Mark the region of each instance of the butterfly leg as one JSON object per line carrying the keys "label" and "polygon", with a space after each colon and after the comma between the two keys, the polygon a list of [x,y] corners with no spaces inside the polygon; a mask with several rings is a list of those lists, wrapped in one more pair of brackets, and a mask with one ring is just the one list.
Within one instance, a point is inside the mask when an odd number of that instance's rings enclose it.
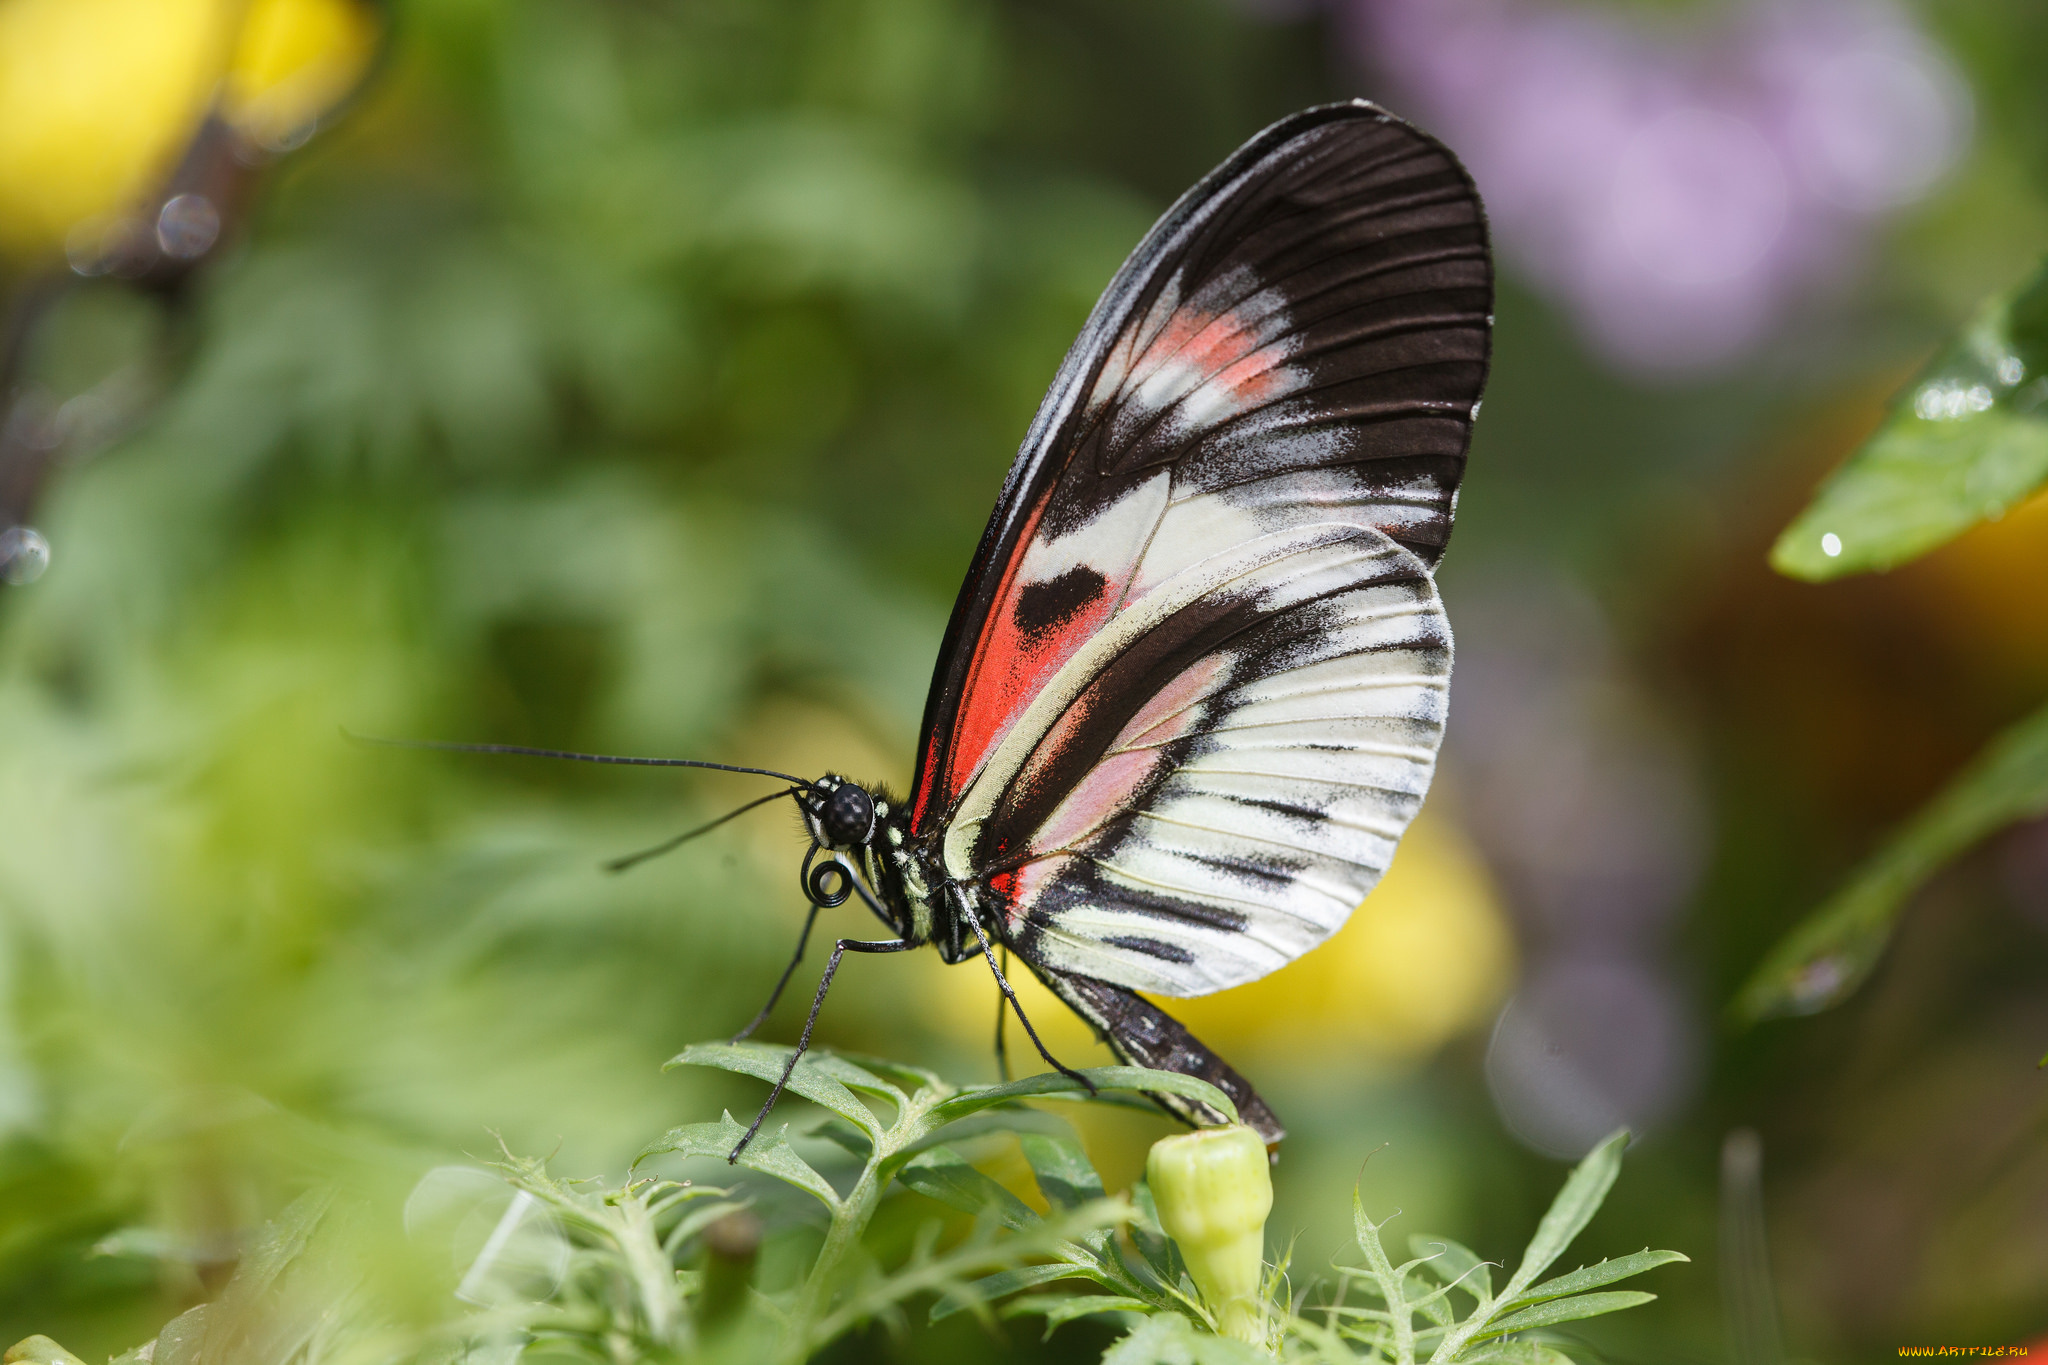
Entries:
{"label": "butterfly leg", "polygon": [[1054,1058],[1039,1038],[1027,1015],[1023,1011],[1002,969],[997,962],[990,942],[967,898],[956,889],[956,903],[979,941],[986,960],[1009,1007],[1014,1010],[1032,1043],[1043,1059],[1058,1072],[1080,1083],[1091,1094],[1096,1093],[1096,1086],[1085,1077]]}
{"label": "butterfly leg", "polygon": [[821,907],[813,903],[810,908],[793,957],[773,989],[768,1000],[750,1023],[732,1037],[731,1041],[736,1043],[745,1040],[766,1021],[803,957],[809,936]]}
{"label": "butterfly leg", "polygon": [[[1008,1083],[1011,1078],[1007,1060],[1005,1033],[1008,1006],[1006,997],[999,993],[996,1014],[994,1038],[994,1050],[1001,1082]],[[1006,945],[1002,953],[1003,965],[1007,968],[1009,953]]]}
{"label": "butterfly leg", "polygon": [[732,1164],[751,1142],[784,1090],[797,1063],[809,1047],[815,1023],[842,958],[847,952],[879,954],[903,951],[919,946],[909,940],[873,941],[841,939],[835,945],[819,985],[802,1033],[770,1095],[746,1132],[727,1157]]}

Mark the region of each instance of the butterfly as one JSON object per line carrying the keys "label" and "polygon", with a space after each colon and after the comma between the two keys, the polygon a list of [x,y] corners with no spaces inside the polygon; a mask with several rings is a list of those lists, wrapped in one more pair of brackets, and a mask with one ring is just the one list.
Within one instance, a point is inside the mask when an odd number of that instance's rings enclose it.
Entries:
{"label": "butterfly", "polygon": [[[1150,998],[1207,995],[1266,976],[1333,935],[1380,878],[1428,789],[1446,720],[1453,637],[1435,585],[1490,358],[1492,275],[1486,219],[1472,180],[1444,145],[1371,103],[1357,101],[1307,109],[1260,132],[1171,206],[1116,274],[1063,362],[1020,447],[955,604],[936,665],[908,798],[831,774],[760,798],[795,797],[812,840],[799,874],[811,907],[794,957],[746,1036],[766,1018],[802,958],[818,913],[858,895],[892,936],[837,939],[783,1080],[794,1072],[843,957],[934,947],[948,964],[982,958],[1042,1057],[1063,1072],[1022,1012],[995,950],[1015,956],[1129,1063],[1197,1076],[1219,1087],[1270,1146],[1285,1130],[1250,1083]],[[1192,1124],[1225,1118],[1199,1100],[1158,1094],[1158,1102]],[[747,1147],[783,1089],[779,1083],[731,1157]]]}

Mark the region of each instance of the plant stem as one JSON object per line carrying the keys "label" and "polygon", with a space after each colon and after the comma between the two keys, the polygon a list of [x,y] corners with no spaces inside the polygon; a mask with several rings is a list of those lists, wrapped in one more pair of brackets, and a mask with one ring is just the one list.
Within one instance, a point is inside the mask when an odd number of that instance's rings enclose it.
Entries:
{"label": "plant stem", "polygon": [[1395,1365],[1415,1365],[1415,1335],[1411,1308],[1406,1300],[1405,1276],[1397,1276],[1377,1237],[1378,1227],[1374,1225],[1371,1236],[1360,1238],[1361,1247],[1368,1259],[1371,1271],[1381,1286],[1382,1296],[1390,1311]]}
{"label": "plant stem", "polygon": [[887,1155],[883,1141],[878,1141],[854,1186],[834,1209],[827,1235],[790,1315],[788,1332],[785,1338],[785,1360],[803,1362],[815,1346],[824,1344],[812,1340],[814,1330],[828,1306],[832,1281],[848,1250],[858,1244],[880,1198],[879,1168]]}
{"label": "plant stem", "polygon": [[619,1227],[618,1243],[632,1278],[637,1282],[650,1336],[660,1344],[673,1346],[679,1304],[674,1263],[656,1235],[653,1218],[644,1199],[635,1195],[616,1204]]}

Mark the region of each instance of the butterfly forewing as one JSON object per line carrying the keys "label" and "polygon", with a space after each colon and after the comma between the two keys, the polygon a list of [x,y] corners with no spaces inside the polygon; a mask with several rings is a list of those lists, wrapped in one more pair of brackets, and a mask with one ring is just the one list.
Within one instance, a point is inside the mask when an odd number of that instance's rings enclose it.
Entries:
{"label": "butterfly forewing", "polygon": [[1443,548],[1486,364],[1492,290],[1484,220],[1467,176],[1441,145],[1369,104],[1309,110],[1264,132],[1180,200],[1119,272],[1063,366],[1020,452],[955,611],[928,706],[912,816],[921,833],[950,821],[970,782],[1039,694],[1111,617],[1160,579],[1256,521],[1320,516],[1379,531],[1431,567]]}

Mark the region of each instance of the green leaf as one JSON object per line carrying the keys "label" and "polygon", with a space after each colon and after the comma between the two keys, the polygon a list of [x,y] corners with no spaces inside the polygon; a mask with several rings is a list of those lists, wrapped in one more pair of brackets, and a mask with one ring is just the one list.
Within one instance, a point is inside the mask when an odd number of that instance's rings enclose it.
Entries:
{"label": "green leaf", "polygon": [[[761,1132],[740,1156],[736,1164],[780,1180],[811,1193],[835,1213],[842,1202],[833,1187],[788,1146],[786,1126],[770,1134]],[[632,1166],[636,1167],[653,1156],[668,1154],[726,1158],[747,1131],[726,1111],[719,1122],[679,1126],[638,1154]]]}
{"label": "green leaf", "polygon": [[1523,1341],[1512,1342],[1493,1341],[1459,1357],[1460,1365],[1575,1365],[1571,1358],[1554,1348],[1539,1342]]}
{"label": "green leaf", "polygon": [[1842,889],[1779,942],[1738,995],[1731,1011],[1745,1021],[1818,1012],[1842,1001],[1858,987],[1877,963],[1908,900],[1938,869],[1988,835],[2013,822],[2048,814],[2048,707],[2003,732],[1850,878]]}
{"label": "green leaf", "polygon": [[732,1213],[747,1209],[751,1205],[744,1201],[715,1200],[690,1211],[662,1238],[662,1244],[671,1256],[690,1240],[712,1224]]}
{"label": "green leaf", "polygon": [[898,1183],[947,1206],[975,1216],[992,1209],[1003,1225],[1014,1230],[1039,1224],[1040,1217],[1011,1192],[975,1168],[951,1149],[941,1146],[926,1150],[904,1165],[897,1178]]}
{"label": "green leaf", "polygon": [[85,1362],[51,1338],[38,1334],[23,1339],[7,1349],[4,1358],[8,1365],[85,1365]]}
{"label": "green leaf", "polygon": [[1146,1181],[1140,1179],[1132,1188],[1133,1218],[1129,1229],[1132,1242],[1150,1269],[1167,1285],[1176,1285],[1185,1272],[1176,1246],[1166,1237],[1160,1224],[1155,1200]]}
{"label": "green leaf", "polygon": [[808,1131],[807,1136],[828,1140],[862,1161],[866,1161],[874,1150],[873,1140],[853,1125],[833,1115]]}
{"label": "green leaf", "polygon": [[1019,1290],[1070,1278],[1097,1279],[1089,1267],[1062,1263],[1020,1267],[991,1274],[939,1299],[930,1311],[929,1321],[936,1322],[980,1303],[992,1302]]}
{"label": "green leaf", "polygon": [[854,1065],[869,1073],[871,1078],[887,1078],[903,1091],[914,1094],[929,1091],[944,1091],[952,1089],[937,1074],[925,1069],[865,1054],[837,1052],[823,1054]]}
{"label": "green leaf", "polygon": [[198,1365],[202,1359],[209,1317],[217,1316],[210,1311],[211,1305],[199,1305],[181,1314],[165,1325],[156,1339],[152,1360],[163,1365]]}
{"label": "green leaf", "polygon": [[1657,1295],[1636,1291],[1614,1291],[1557,1299],[1492,1322],[1473,1339],[1483,1340],[1510,1333],[1612,1313],[1654,1301]]}
{"label": "green leaf", "polygon": [[1023,1132],[1071,1133],[1071,1127],[1059,1115],[1013,1107],[1009,1108],[996,1107],[946,1124],[940,1132],[927,1131],[913,1140],[905,1140],[901,1131],[895,1135],[896,1156],[901,1157],[940,1143],[957,1144],[974,1137],[990,1135],[1013,1135]]}
{"label": "green leaf", "polygon": [[1105,1192],[1101,1179],[1078,1141],[1070,1136],[1026,1132],[1019,1134],[1020,1147],[1034,1174],[1040,1192],[1052,1208],[1071,1209],[1104,1197]]}
{"label": "green leaf", "polygon": [[1512,1311],[1546,1300],[1582,1292],[1628,1278],[1665,1264],[1689,1262],[1689,1258],[1677,1251],[1645,1251],[1605,1260],[1531,1287],[1501,1306],[1503,1311]]}
{"label": "green leaf", "polygon": [[[1107,1066],[1084,1069],[1078,1073],[1100,1090],[1169,1093],[1200,1100],[1237,1121],[1237,1110],[1229,1097],[1210,1083],[1181,1073],[1126,1066]],[[929,1124],[934,1128],[996,1105],[1028,1097],[1086,1094],[1086,1086],[1059,1072],[1048,1072],[1002,1085],[969,1089],[933,1108]]]}
{"label": "green leaf", "polygon": [[1410,1253],[1417,1257],[1429,1258],[1426,1263],[1428,1270],[1446,1284],[1456,1283],[1461,1290],[1482,1301],[1492,1298],[1490,1266],[1468,1248],[1451,1239],[1435,1235],[1415,1234],[1409,1238]]}
{"label": "green leaf", "polygon": [[1108,1312],[1153,1312],[1152,1307],[1141,1300],[1117,1295],[1095,1294],[1075,1295],[1032,1295],[1012,1302],[1002,1310],[1005,1317],[1043,1315],[1046,1321],[1044,1339],[1049,1339],[1057,1327],[1073,1320]]}
{"label": "green leaf", "polygon": [[1519,1286],[1533,1279],[1561,1255],[1598,1210],[1619,1173],[1622,1154],[1631,1137],[1625,1128],[1607,1137],[1577,1165],[1539,1223],[1509,1286],[1519,1296]]}
{"label": "green leaf", "polygon": [[[254,1244],[245,1252],[227,1286],[204,1317],[204,1336],[189,1342],[192,1360],[227,1359],[232,1347],[261,1315],[277,1280],[305,1251],[313,1235],[334,1201],[335,1190],[324,1186],[301,1195],[264,1226]],[[174,1338],[167,1360],[187,1348]],[[194,1318],[186,1325],[196,1334],[200,1320]]]}
{"label": "green leaf", "polygon": [[[856,1125],[873,1138],[884,1132],[884,1126],[841,1080],[857,1072],[875,1092],[891,1096],[899,1105],[904,1101],[900,1091],[851,1064],[820,1052],[803,1058],[792,1072],[785,1089],[823,1106]],[[757,1043],[693,1044],[663,1066],[665,1070],[680,1066],[702,1066],[747,1075],[773,1083],[780,1078],[793,1048]]]}
{"label": "green leaf", "polygon": [[817,1073],[838,1081],[850,1090],[884,1099],[900,1110],[908,1101],[903,1089],[878,1075],[870,1068],[849,1058],[824,1049],[815,1049],[806,1053],[805,1060]]}
{"label": "green leaf", "polygon": [[1154,1313],[1116,1343],[1102,1356],[1101,1365],[1271,1365],[1272,1356],[1244,1343],[1211,1334],[1177,1313]]}
{"label": "green leaf", "polygon": [[1440,1327],[1450,1327],[1455,1320],[1448,1298],[1423,1272],[1419,1266],[1411,1270],[1405,1270],[1401,1279],[1401,1291],[1406,1302],[1425,1314],[1431,1322]]}
{"label": "green leaf", "polygon": [[1879,431],[1825,483],[1810,506],[1785,530],[1772,551],[1772,565],[1786,575],[1816,581],[1899,565],[1947,541],[1981,520],[1998,516],[2048,481],[2048,267],[2014,291],[1993,298],[1901,396]]}

